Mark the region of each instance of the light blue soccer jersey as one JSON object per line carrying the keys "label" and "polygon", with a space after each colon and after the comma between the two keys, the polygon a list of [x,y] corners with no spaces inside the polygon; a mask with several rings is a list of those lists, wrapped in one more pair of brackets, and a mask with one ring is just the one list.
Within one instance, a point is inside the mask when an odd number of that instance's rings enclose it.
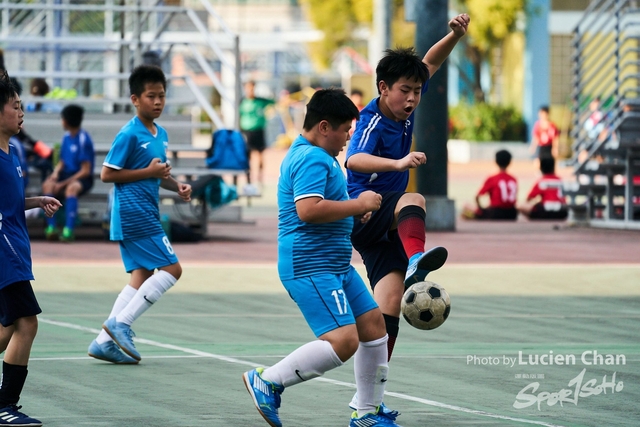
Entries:
{"label": "light blue soccer jersey", "polygon": [[325,150],[312,144],[300,135],[291,146],[281,165],[278,186],[279,229],[278,242],[278,269],[281,280],[295,279],[320,273],[342,274],[349,270],[352,253],[350,238],[353,222],[352,217],[329,223],[313,224],[302,221],[296,211],[296,201],[309,197],[318,197],[328,200],[342,201],[348,199],[344,174],[337,160]]}
{"label": "light blue soccer jersey", "polygon": [[60,159],[64,165],[62,172],[63,176],[70,176],[78,172],[81,168],[81,164],[86,161],[90,162],[90,170],[92,174],[95,160],[93,140],[85,130],[81,129],[74,137],[68,131],[64,134],[60,150]]}
{"label": "light blue soccer jersey", "polygon": [[0,288],[21,281],[33,280],[30,246],[25,217],[25,198],[23,178],[23,170],[14,147],[10,146],[8,154],[0,149],[0,279]]}
{"label": "light blue soccer jersey", "polygon": [[[160,178],[150,178],[130,183],[116,183],[111,213],[110,238],[116,241],[137,239],[163,233],[159,215],[159,194]],[[166,131],[156,123],[157,133],[155,137],[151,134],[138,118],[134,117],[118,133],[106,158],[103,165],[116,170],[127,169],[144,169],[150,164],[153,158],[160,158],[162,162],[166,162],[166,153],[168,145],[168,137]]]}
{"label": "light blue soccer jersey", "polygon": [[[411,114],[407,120],[397,122],[383,115],[378,105],[380,97],[374,99],[360,112],[360,116],[347,150],[346,159],[357,153],[365,153],[385,158],[398,160],[408,155],[411,149],[415,112]],[[409,178],[409,171],[398,172],[392,171],[388,172],[366,173],[355,172],[347,169],[348,192],[352,198],[356,198],[362,191],[371,190],[379,193],[389,191],[405,191],[407,187]],[[428,80],[422,87],[422,93],[426,92],[428,85]]]}

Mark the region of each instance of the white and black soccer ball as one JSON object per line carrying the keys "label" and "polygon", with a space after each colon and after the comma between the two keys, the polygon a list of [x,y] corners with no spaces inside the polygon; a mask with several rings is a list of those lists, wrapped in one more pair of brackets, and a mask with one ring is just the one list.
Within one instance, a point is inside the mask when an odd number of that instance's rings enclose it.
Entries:
{"label": "white and black soccer ball", "polygon": [[451,306],[450,301],[450,297],[443,287],[435,283],[427,281],[423,281],[414,284],[407,289],[404,294],[401,303],[401,308],[403,316],[410,325],[418,329],[425,330],[429,330],[437,328],[445,322],[449,315]]}

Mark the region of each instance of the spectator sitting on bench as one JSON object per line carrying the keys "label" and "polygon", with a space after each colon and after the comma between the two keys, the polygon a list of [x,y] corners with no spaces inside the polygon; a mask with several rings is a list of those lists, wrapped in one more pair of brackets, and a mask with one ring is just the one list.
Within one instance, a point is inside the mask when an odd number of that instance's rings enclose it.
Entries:
{"label": "spectator sitting on bench", "polygon": [[[61,144],[59,160],[54,168],[53,172],[43,184],[43,194],[50,196],[64,196],[65,200],[66,219],[65,225],[59,238],[62,241],[68,242],[74,240],[74,228],[76,220],[78,205],[78,197],[91,189],[93,185],[94,153],[94,146],[90,135],[81,127],[84,110],[81,106],[71,104],[64,107],[61,113],[63,129],[66,131]],[[58,231],[55,220],[47,217],[47,225],[44,236],[49,240],[58,240]]]}
{"label": "spectator sitting on bench", "polygon": [[[507,169],[511,162],[512,156],[510,152],[506,150],[499,150],[495,156],[495,160],[500,170],[498,173],[487,178],[476,196],[476,206],[467,205],[463,208],[462,215],[463,219],[504,220],[517,220],[518,211],[515,206],[517,198],[517,182],[516,178],[507,173]],[[486,194],[489,195],[490,199],[489,207],[483,208],[480,202],[480,197]]]}
{"label": "spectator sitting on bench", "polygon": [[542,177],[536,182],[527,197],[527,202],[517,208],[522,214],[533,220],[538,219],[566,219],[568,215],[568,211],[563,193],[562,179],[555,174],[555,159],[550,156],[540,157],[540,169],[542,173]]}

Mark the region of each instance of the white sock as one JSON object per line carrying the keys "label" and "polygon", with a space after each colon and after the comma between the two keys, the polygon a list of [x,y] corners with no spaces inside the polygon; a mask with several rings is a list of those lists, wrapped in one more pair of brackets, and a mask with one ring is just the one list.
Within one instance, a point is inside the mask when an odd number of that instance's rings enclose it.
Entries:
{"label": "white sock", "polygon": [[[117,315],[131,300],[137,291],[136,289],[127,284],[120,293],[116,299],[112,308],[111,312],[108,317],[109,319]],[[102,328],[96,340],[98,344],[101,344],[112,340],[111,336],[104,330]]]}
{"label": "white sock", "polygon": [[342,365],[343,363],[337,355],[329,342],[321,340],[317,340],[306,344],[295,350],[275,365],[265,369],[262,375],[263,379],[288,387],[320,376],[326,372]]}
{"label": "white sock", "polygon": [[166,292],[176,283],[177,279],[167,272],[162,270],[159,270],[144,282],[131,300],[116,316],[116,321],[130,325],[138,318]]}
{"label": "white sock", "polygon": [[357,389],[357,398],[358,402],[357,406],[359,418],[367,413],[374,412],[382,402],[387,379],[388,369],[388,352],[387,348],[388,334],[382,338],[368,342],[360,342],[358,349],[355,354],[354,359],[354,370]]}

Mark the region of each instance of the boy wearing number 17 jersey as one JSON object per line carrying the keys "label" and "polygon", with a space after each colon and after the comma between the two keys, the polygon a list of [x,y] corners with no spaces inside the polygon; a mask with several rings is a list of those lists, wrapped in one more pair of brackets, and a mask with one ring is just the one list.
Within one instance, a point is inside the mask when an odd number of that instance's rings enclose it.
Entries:
{"label": "boy wearing number 17 jersey", "polygon": [[142,359],[132,340],[131,324],[175,284],[181,275],[182,269],[171,245],[161,226],[159,214],[159,187],[176,192],[183,201],[190,201],[191,186],[177,181],[170,174],[171,168],[166,158],[168,139],[166,131],[153,121],[161,115],[165,102],[166,81],[162,70],[155,66],[143,65],[134,69],[129,79],[132,102],[136,108],[138,114],[123,127],[116,137],[104,162],[101,177],[102,181],[115,183],[114,202],[112,208],[110,230],[112,240],[119,242],[125,270],[131,274],[130,281],[117,297],[108,319],[104,322],[102,331],[89,347],[88,353],[92,357],[118,364],[136,364]]}
{"label": "boy wearing number 17 jersey", "polygon": [[[245,373],[243,379],[255,406],[271,427],[282,427],[279,412],[282,394],[287,388],[312,379],[342,365],[353,356],[356,387],[360,403],[350,419],[350,427],[399,427],[395,422],[396,414],[383,411],[381,405],[387,378],[387,337],[382,314],[362,279],[351,265],[352,248],[349,238],[354,221],[368,222],[372,211],[379,209],[382,197],[373,191],[363,191],[355,198],[349,198],[345,177],[336,157],[346,144],[352,120],[359,117],[357,108],[341,89],[325,89],[316,92],[308,103],[302,134],[295,140],[281,164],[278,186],[279,230],[278,241],[278,270],[281,281],[291,297],[297,304],[317,339],[298,348],[271,367],[254,369]],[[335,420],[326,420],[326,416],[319,408],[316,418],[336,426]]]}

